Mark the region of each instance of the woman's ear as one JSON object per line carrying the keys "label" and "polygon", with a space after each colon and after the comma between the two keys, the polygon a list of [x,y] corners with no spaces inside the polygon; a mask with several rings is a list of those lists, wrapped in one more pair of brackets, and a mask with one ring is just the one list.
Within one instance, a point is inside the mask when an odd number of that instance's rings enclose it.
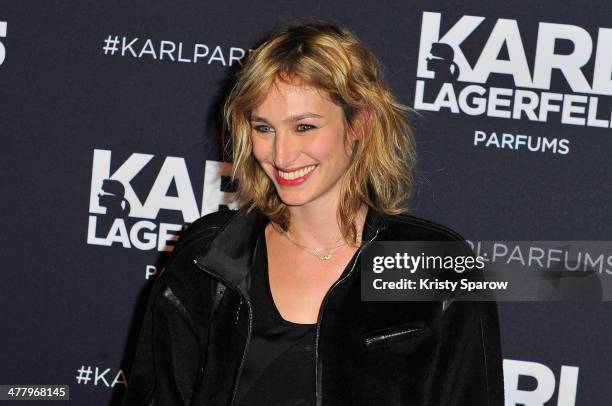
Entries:
{"label": "woman's ear", "polygon": [[348,133],[348,138],[351,143],[355,141],[359,140],[360,136],[367,133],[370,129],[371,111],[365,108],[358,111],[354,117],[352,126],[349,126]]}
{"label": "woman's ear", "polygon": [[352,156],[356,141],[358,141],[369,131],[370,127],[371,114],[369,110],[362,109],[353,117],[353,121],[352,125],[349,125],[347,131],[346,143],[347,144],[347,155]]}

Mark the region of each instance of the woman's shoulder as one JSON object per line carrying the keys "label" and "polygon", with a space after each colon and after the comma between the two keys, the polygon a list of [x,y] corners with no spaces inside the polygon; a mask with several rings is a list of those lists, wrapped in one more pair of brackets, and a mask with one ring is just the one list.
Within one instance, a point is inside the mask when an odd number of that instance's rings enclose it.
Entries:
{"label": "woman's shoulder", "polygon": [[237,212],[236,210],[225,209],[202,216],[184,229],[174,247],[170,256],[166,262],[165,271],[159,276],[168,281],[172,280],[175,283],[182,281],[192,285],[196,283],[194,279],[199,277],[200,272],[193,272],[194,259],[199,254],[202,249],[216,234]]}
{"label": "woman's shoulder", "polygon": [[466,241],[457,231],[450,227],[428,219],[405,213],[393,215],[384,215],[386,226],[386,234],[394,240],[410,240],[433,241]]}
{"label": "woman's shoulder", "polygon": [[210,231],[222,228],[224,224],[236,214],[237,214],[239,210],[228,209],[224,209],[204,215],[189,225],[184,232],[182,238],[188,238],[192,235],[200,233],[204,231]]}
{"label": "woman's shoulder", "polygon": [[[198,250],[226,224],[239,210],[225,209],[202,216],[185,228],[180,237],[173,250],[173,256],[175,257],[187,251],[193,251],[188,247],[194,247],[193,249]],[[191,256],[194,254],[190,252]]]}

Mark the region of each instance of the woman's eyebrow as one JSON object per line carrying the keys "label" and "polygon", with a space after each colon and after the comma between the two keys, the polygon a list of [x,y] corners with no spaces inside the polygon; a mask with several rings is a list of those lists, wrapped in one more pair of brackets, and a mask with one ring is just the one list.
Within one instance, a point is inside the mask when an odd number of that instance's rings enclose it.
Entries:
{"label": "woman's eyebrow", "polygon": [[[303,114],[294,115],[282,121],[285,122],[293,122],[301,120],[307,118],[324,118],[324,117],[318,114],[314,113],[301,113]],[[254,121],[263,122],[269,124],[269,122],[264,118],[259,116],[253,115],[252,115],[250,119],[250,121]]]}

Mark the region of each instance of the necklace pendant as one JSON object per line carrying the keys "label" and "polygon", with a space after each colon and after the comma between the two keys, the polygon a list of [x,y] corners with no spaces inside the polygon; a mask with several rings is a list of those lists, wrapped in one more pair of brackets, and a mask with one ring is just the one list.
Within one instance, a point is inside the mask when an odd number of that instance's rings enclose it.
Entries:
{"label": "necklace pendant", "polygon": [[326,255],[322,255],[318,257],[322,260],[328,260],[333,256],[330,254]]}

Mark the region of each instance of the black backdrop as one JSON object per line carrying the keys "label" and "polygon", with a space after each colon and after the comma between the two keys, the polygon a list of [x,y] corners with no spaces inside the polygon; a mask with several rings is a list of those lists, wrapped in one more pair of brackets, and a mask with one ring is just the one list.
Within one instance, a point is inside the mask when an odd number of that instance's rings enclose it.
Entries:
{"label": "black backdrop", "polygon": [[[105,405],[119,402],[126,384],[133,347],[153,271],[161,267],[181,226],[225,205],[231,196],[227,158],[220,153],[218,110],[242,56],[279,23],[292,18],[315,17],[347,25],[372,48],[384,65],[385,77],[401,101],[417,108],[418,186],[411,203],[415,214],[451,226],[471,240],[609,240],[612,173],[610,119],[612,92],[612,11],[607,2],[495,2],[476,0],[453,4],[439,1],[313,2],[283,1],[237,2],[183,1],[0,1],[0,120],[3,211],[1,244],[4,263],[0,287],[0,384],[70,384],[72,405]],[[610,401],[612,314],[609,303],[500,303],[507,405],[608,405]],[[98,192],[123,192],[126,200],[111,201],[106,210]],[[427,69],[426,57],[436,57],[441,70]]]}

